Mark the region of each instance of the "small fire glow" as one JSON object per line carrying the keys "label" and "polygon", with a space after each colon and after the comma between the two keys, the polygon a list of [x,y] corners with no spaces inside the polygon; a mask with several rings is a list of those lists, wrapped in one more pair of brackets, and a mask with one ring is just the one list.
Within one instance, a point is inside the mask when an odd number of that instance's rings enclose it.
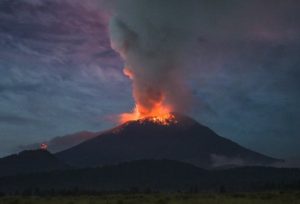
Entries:
{"label": "small fire glow", "polygon": [[43,143],[41,144],[40,145],[40,149],[43,150],[47,150],[48,146],[47,144]]}
{"label": "small fire glow", "polygon": [[124,75],[128,77],[129,79],[133,80],[134,76],[133,72],[131,71],[129,70],[131,69],[125,68],[123,70]]}
{"label": "small fire glow", "polygon": [[[160,94],[160,97],[154,97],[147,99],[151,102],[151,106],[147,106],[147,107],[141,103],[140,102],[138,95],[139,95],[138,91],[134,88],[133,90],[133,94],[135,99],[136,104],[134,109],[133,112],[129,113],[124,113],[119,116],[119,119],[120,123],[124,123],[130,121],[142,120],[140,121],[146,120],[161,124],[162,125],[168,125],[176,122],[175,117],[172,113],[172,108],[169,106],[165,104],[165,98],[163,94]],[[135,75],[134,74],[130,69],[126,68],[124,68],[123,73],[132,80],[134,80]],[[149,96],[151,96],[150,93]]]}

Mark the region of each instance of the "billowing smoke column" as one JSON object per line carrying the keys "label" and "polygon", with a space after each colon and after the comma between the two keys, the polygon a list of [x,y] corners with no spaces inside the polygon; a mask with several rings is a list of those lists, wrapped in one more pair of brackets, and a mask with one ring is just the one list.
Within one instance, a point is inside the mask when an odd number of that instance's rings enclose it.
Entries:
{"label": "billowing smoke column", "polygon": [[[129,120],[135,120],[147,117],[152,117],[159,121],[164,121],[170,118],[172,111],[181,111],[188,107],[187,103],[190,98],[184,82],[182,59],[184,48],[187,42],[185,38],[186,30],[180,26],[184,25],[183,21],[188,21],[180,16],[182,8],[180,5],[174,7],[170,6],[172,2],[180,2],[178,1],[160,1],[156,0],[152,1],[142,0],[127,0],[119,2],[116,12],[110,23],[111,46],[120,53],[126,64],[124,70],[124,74],[128,76],[133,82],[133,94],[136,104],[134,112],[121,115],[121,122],[125,122]],[[178,17],[178,21],[173,20]]]}

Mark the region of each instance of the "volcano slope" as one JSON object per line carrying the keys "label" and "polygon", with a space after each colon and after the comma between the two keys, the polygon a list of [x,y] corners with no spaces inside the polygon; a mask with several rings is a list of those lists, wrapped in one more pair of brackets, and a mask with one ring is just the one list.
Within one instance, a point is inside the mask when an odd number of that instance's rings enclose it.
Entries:
{"label": "volcano slope", "polygon": [[219,136],[209,128],[202,125],[191,118],[180,114],[174,114],[175,118],[166,125],[155,122],[149,118],[125,123],[117,127],[107,131],[94,138],[84,142],[76,146],[56,154],[58,158],[70,165],[78,167],[90,167],[117,164],[122,162],[146,159],[167,159],[191,163],[199,167],[206,168],[216,167],[218,164],[223,165],[236,165],[240,166],[251,165],[269,165],[281,161],[250,150],[243,147],[232,141]]}
{"label": "volcano slope", "polygon": [[27,151],[23,151],[18,154],[14,154],[3,158],[0,158],[0,177],[7,176],[12,176],[17,175],[34,173],[41,172],[47,172],[57,170],[65,170],[70,168],[70,167],[62,162],[49,152],[44,150],[25,150]]}

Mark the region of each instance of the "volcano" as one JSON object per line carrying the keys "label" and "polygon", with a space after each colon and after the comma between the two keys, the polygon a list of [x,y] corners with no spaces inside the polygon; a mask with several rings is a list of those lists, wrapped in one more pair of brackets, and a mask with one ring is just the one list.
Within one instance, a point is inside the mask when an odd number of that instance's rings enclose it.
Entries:
{"label": "volcano", "polygon": [[92,139],[86,141],[76,146],[56,154],[57,157],[70,165],[78,167],[89,167],[109,165],[129,161],[148,159],[156,159],[154,160],[167,159],[190,163],[203,168],[209,168],[221,165],[268,165],[282,161],[247,149],[232,141],[217,135],[216,133],[207,127],[202,125],[193,119],[187,116],[179,114],[174,114],[174,119],[167,124],[158,123],[154,120],[150,118],[146,118],[134,121],[127,122],[117,127],[102,133],[98,136]]}

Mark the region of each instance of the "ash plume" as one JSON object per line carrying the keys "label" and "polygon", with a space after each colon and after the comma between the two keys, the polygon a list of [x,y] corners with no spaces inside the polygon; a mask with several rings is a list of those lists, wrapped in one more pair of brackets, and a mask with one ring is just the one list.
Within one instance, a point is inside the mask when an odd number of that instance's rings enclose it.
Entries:
{"label": "ash plume", "polygon": [[[116,0],[112,6],[112,17],[110,23],[111,46],[120,53],[125,62],[126,72],[133,81],[133,93],[136,103],[146,114],[154,108],[158,101],[173,111],[184,112],[193,105],[198,108],[194,112],[201,111],[201,115],[205,117],[207,121],[217,120],[218,117],[224,117],[224,121],[228,121],[233,110],[239,113],[248,114],[248,109],[242,101],[242,109],[237,108],[242,98],[251,98],[257,91],[256,85],[267,83],[270,89],[274,90],[274,94],[281,91],[274,87],[277,78],[269,77],[269,73],[281,73],[282,67],[279,65],[269,66],[267,61],[275,61],[285,63],[286,58],[293,59],[293,63],[297,63],[295,58],[289,56],[295,56],[294,50],[298,51],[297,44],[299,37],[298,15],[299,1],[293,0],[283,2],[279,0],[270,1],[266,0],[241,1],[233,0],[226,0],[222,1],[214,0]],[[272,59],[274,45],[282,58],[278,57]],[[245,127],[260,118],[246,122]],[[193,87],[194,95],[190,94],[189,87]],[[271,53],[265,61],[265,53]],[[294,69],[289,62],[289,70]],[[283,48],[290,50],[286,54]],[[292,90],[297,82],[293,82]],[[272,104],[274,100],[267,99]],[[228,98],[229,102],[223,101]],[[193,97],[200,101],[195,101]]]}
{"label": "ash plume", "polygon": [[[121,1],[117,4],[115,13],[110,23],[111,44],[114,49],[119,52],[125,62],[124,72],[133,82],[133,95],[140,113],[143,115],[147,115],[153,111],[159,103],[171,111],[184,111],[189,105],[190,95],[184,80],[184,62],[183,57],[191,35],[188,31],[190,27],[185,25],[191,21],[192,16],[184,17],[179,15],[184,13],[180,4],[184,7],[186,4],[176,2],[175,7],[170,6],[171,0],[164,3],[160,1],[133,0],[129,1]],[[175,14],[180,17],[178,20],[174,21]]]}

